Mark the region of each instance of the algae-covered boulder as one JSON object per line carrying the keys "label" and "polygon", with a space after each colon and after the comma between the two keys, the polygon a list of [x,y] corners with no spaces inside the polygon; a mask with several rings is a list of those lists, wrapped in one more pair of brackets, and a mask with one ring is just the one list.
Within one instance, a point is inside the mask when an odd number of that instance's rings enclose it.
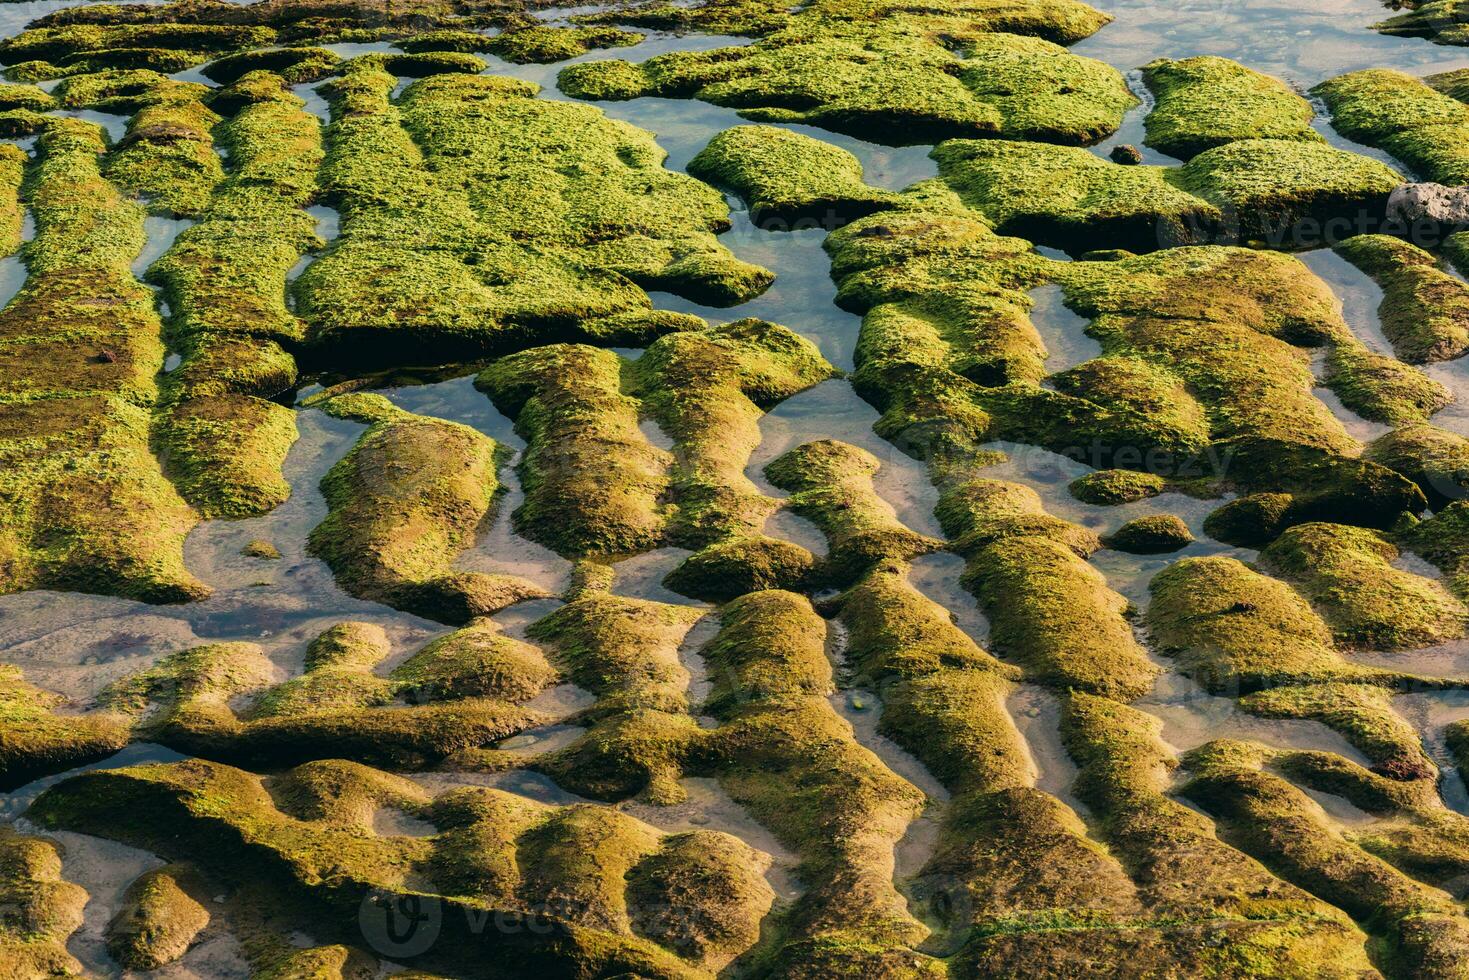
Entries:
{"label": "algae-covered boulder", "polygon": [[1156,496],[1165,490],[1166,483],[1162,477],[1152,474],[1126,470],[1100,470],[1080,477],[1070,483],[1068,489],[1075,498],[1086,503],[1104,506],[1130,503]]}
{"label": "algae-covered boulder", "polygon": [[1311,93],[1321,98],[1332,112],[1332,127],[1351,140],[1387,151],[1423,178],[1451,186],[1469,182],[1469,153],[1465,141],[1469,133],[1469,107],[1437,91],[1418,78],[1391,69],[1367,69],[1330,78],[1313,88]]}
{"label": "algae-covered boulder", "polygon": [[414,415],[396,408],[380,396],[348,396],[328,406],[332,412],[372,422],[357,444],[323,479],[322,490],[330,509],[325,519],[310,533],[310,550],[331,565],[341,586],[352,594],[398,606],[444,622],[461,623],[545,592],[528,582],[512,577],[453,571],[452,559],[469,545],[498,487],[494,441],[462,424]]}
{"label": "algae-covered boulder", "polygon": [[1148,145],[1182,161],[1225,143],[1250,139],[1273,139],[1319,142],[1323,139],[1310,125],[1313,113],[1309,103],[1282,83],[1225,58],[1203,56],[1183,59],[1154,61],[1143,67],[1144,79],[1158,101],[1145,120]]}
{"label": "algae-covered boulder", "polygon": [[119,909],[107,926],[108,953],[126,968],[136,970],[155,970],[180,958],[211,919],[208,911],[181,886],[180,880],[189,878],[187,869],[165,868],[148,872],[129,885]]}
{"label": "algae-covered boulder", "polygon": [[804,221],[828,230],[867,214],[898,205],[898,195],[867,186],[863,181],[861,163],[847,151],[799,133],[771,126],[740,126],[720,132],[689,164],[689,172],[714,184],[730,188],[747,201],[754,224],[770,231],[800,227]]}
{"label": "algae-covered boulder", "polygon": [[1194,538],[1186,524],[1181,518],[1171,514],[1161,514],[1142,517],[1129,521],[1103,539],[1108,548],[1135,554],[1160,554],[1173,552],[1181,549],[1193,542]]}
{"label": "algae-covered boulder", "polygon": [[745,118],[765,122],[800,122],[890,145],[936,142],[944,138],[989,136],[1080,145],[1096,142],[1113,132],[1135,100],[1119,73],[1108,65],[1073,55],[1049,41],[1001,33],[969,35],[953,50],[906,18],[869,22],[808,17],[745,48],[661,55],[635,66],[623,61],[592,62],[567,67],[559,77],[560,88],[572,97],[603,100],[651,96],[696,98],[738,109]]}

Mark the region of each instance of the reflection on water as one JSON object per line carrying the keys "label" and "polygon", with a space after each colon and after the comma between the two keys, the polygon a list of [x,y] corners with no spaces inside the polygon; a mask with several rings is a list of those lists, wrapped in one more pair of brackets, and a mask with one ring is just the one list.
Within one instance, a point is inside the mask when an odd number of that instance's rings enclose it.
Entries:
{"label": "reflection on water", "polygon": [[1105,61],[1124,70],[1139,67],[1155,59],[1213,55],[1235,59],[1255,70],[1274,75],[1304,90],[1333,75],[1370,67],[1390,67],[1418,74],[1451,69],[1465,64],[1465,54],[1418,39],[1386,37],[1369,28],[1393,14],[1378,0],[1320,0],[1310,5],[1284,0],[1099,0],[1092,5],[1115,18],[1111,24],[1071,48],[1075,53]]}

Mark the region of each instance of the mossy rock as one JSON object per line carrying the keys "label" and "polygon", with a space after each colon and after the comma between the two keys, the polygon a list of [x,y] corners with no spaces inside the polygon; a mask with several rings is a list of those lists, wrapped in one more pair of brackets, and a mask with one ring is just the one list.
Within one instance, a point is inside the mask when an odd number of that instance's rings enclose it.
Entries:
{"label": "mossy rock", "polygon": [[1071,495],[1082,502],[1100,506],[1112,506],[1135,502],[1156,496],[1164,492],[1167,486],[1166,481],[1159,476],[1134,470],[1097,470],[1074,480],[1067,486]]}
{"label": "mossy rock", "polygon": [[1123,113],[1136,102],[1119,73],[1100,62],[1074,56],[1051,42],[1008,34],[970,33],[955,52],[903,17],[877,23],[816,17],[794,19],[791,25],[744,48],[661,55],[639,65],[615,60],[573,65],[560,72],[558,86],[574,98],[608,100],[650,96],[695,98],[736,109],[754,121],[803,123],[890,145],[926,143],[948,138],[993,136],[1079,145],[1095,143],[1117,129]]}
{"label": "mossy rock", "polygon": [[804,135],[772,126],[740,126],[720,132],[688,165],[688,173],[738,193],[748,204],[753,223],[769,231],[804,227],[806,223],[829,230],[870,213],[898,205],[899,198],[895,194],[870,187],[863,181],[861,163],[845,150]]}
{"label": "mossy rock", "polygon": [[[643,347],[662,333],[701,325],[693,316],[655,311],[644,289],[669,290],[706,305],[734,305],[767,289],[773,275],[734,258],[713,236],[729,227],[728,211],[715,189],[662,167],[663,152],[648,134],[585,106],[534,98],[535,86],[506,78],[452,74],[422,79],[390,103],[395,77],[373,64],[362,64],[331,84],[337,118],[327,132],[331,149],[320,172],[323,198],[343,214],[343,233],[294,285],[300,314],[311,326],[316,346],[356,361],[398,362],[405,341],[420,359],[461,360],[569,339]],[[529,182],[544,189],[540,205],[530,209],[508,188]]]}
{"label": "mossy rock", "polygon": [[1405,476],[1419,486],[1434,509],[1442,509],[1447,503],[1469,497],[1469,441],[1456,434],[1429,424],[1405,425],[1380,437],[1369,444],[1364,456]]}
{"label": "mossy rock", "polygon": [[542,597],[546,593],[526,580],[453,570],[453,557],[470,545],[498,487],[495,442],[468,426],[399,411],[380,396],[352,396],[331,410],[349,415],[365,412],[377,418],[349,453],[324,476],[321,487],[330,511],[309,536],[309,549],[331,566],[340,585],[351,594],[402,607],[441,621],[463,623],[527,598]]}
{"label": "mossy rock", "polygon": [[1261,240],[1276,247],[1290,247],[1308,235],[1318,238],[1328,222],[1346,216],[1384,213],[1389,193],[1404,181],[1394,170],[1370,158],[1318,143],[1267,139],[1242,139],[1204,151],[1180,167],[1125,166],[1078,149],[1009,142],[950,141],[934,151],[942,176],[968,204],[993,220],[998,231],[1078,253],[1104,246],[1142,253],[1180,245]]}
{"label": "mossy rock", "polygon": [[1193,535],[1181,518],[1170,514],[1143,516],[1129,521],[1103,539],[1106,546],[1115,550],[1136,554],[1163,554],[1180,550],[1194,541]]}
{"label": "mossy rock", "polygon": [[1347,647],[1387,650],[1414,649],[1443,643],[1462,636],[1469,612],[1438,583],[1393,566],[1400,553],[1384,536],[1370,530],[1323,523],[1306,523],[1291,528],[1260,554],[1263,565],[1299,587],[1332,627],[1337,641]]}
{"label": "mossy rock", "polygon": [[111,957],[126,968],[145,971],[158,969],[181,958],[211,919],[208,911],[180,885],[180,880],[190,878],[188,869],[164,868],[148,872],[131,883],[123,896],[122,904],[107,926],[107,947]]}
{"label": "mossy rock", "polygon": [[1439,92],[1413,76],[1390,69],[1366,69],[1328,79],[1312,89],[1312,94],[1321,98],[1332,113],[1332,127],[1351,140],[1387,151],[1425,179],[1449,185],[1469,183],[1469,152],[1465,148],[1465,139],[1469,132],[1469,107]]}
{"label": "mossy rock", "polygon": [[712,545],[688,557],[664,578],[664,585],[674,591],[692,598],[723,603],[748,593],[768,589],[800,590],[810,577],[818,561],[806,548],[786,541],[760,536],[734,539]]}
{"label": "mossy rock", "polygon": [[1384,294],[1378,309],[1382,329],[1400,359],[1414,364],[1454,359],[1469,351],[1469,286],[1440,268],[1435,257],[1407,242],[1381,234],[1355,236],[1335,246],[1335,251],[1369,276],[1381,287]]}
{"label": "mossy rock", "polygon": [[1313,114],[1310,104],[1278,80],[1251,70],[1229,59],[1209,55],[1183,59],[1154,61],[1143,67],[1144,79],[1158,101],[1146,119],[1147,145],[1184,161],[1214,147],[1239,140],[1270,139],[1319,142],[1323,139],[1310,125]]}

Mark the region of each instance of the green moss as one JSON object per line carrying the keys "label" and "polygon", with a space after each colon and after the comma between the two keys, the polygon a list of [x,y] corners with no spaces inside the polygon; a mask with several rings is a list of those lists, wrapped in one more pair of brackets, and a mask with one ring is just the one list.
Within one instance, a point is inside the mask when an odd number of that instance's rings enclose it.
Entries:
{"label": "green moss", "polygon": [[1462,45],[1469,42],[1469,32],[1465,31],[1461,9],[1463,0],[1430,0],[1403,8],[1404,12],[1372,26],[1375,30],[1390,36],[1427,38],[1438,44],[1453,45]]}
{"label": "green moss", "polygon": [[83,909],[90,897],[83,888],[62,879],[62,864],[57,845],[38,837],[22,835],[7,827],[0,834],[0,896],[12,913],[0,928],[0,969],[13,976],[66,976],[79,974],[82,966],[66,949],[68,939],[83,923]]}
{"label": "green moss", "polygon": [[1403,475],[1417,484],[1435,509],[1442,509],[1446,504],[1469,495],[1469,441],[1456,434],[1428,424],[1417,424],[1404,426],[1373,441],[1366,450],[1366,457]]}
{"label": "green moss", "polygon": [[297,434],[294,412],[270,399],[293,387],[297,375],[295,361],[282,345],[298,345],[306,328],[285,306],[286,275],[303,253],[319,244],[312,220],[303,210],[315,191],[315,171],[322,156],[319,126],[300,100],[282,90],[278,76],[270,76],[274,86],[261,99],[241,107],[215,130],[221,144],[229,150],[230,170],[203,205],[200,221],[185,231],[147,273],[169,304],[168,341],[183,360],[164,380],[165,407],[155,434],[167,457],[169,470],[185,497],[206,516],[237,518],[264,514],[285,500],[290,491],[279,470]]}
{"label": "green moss", "polygon": [[669,488],[678,508],[671,514],[670,537],[676,545],[695,548],[732,536],[754,534],[778,504],[758,491],[744,474],[748,458],[760,441],[759,422],[763,413],[785,399],[832,376],[835,372],[812,343],[786,328],[762,320],[743,319],[701,331],[670,334],[653,343],[631,368],[631,385],[641,401],[641,407],[673,441]]}
{"label": "green moss", "polygon": [[1344,405],[1364,418],[1395,426],[1424,421],[1452,401],[1452,394],[1446,386],[1391,356],[1372,352],[1359,344],[1339,341],[1328,356],[1326,383],[1341,399]]}
{"label": "green moss", "polygon": [[1135,502],[1156,496],[1165,491],[1167,486],[1166,481],[1158,475],[1126,470],[1109,469],[1092,472],[1073,480],[1067,487],[1072,496],[1083,502],[1101,506],[1111,506]]}
{"label": "green moss", "polygon": [[1262,564],[1297,586],[1329,623],[1338,642],[1346,646],[1385,650],[1414,649],[1438,644],[1462,636],[1468,611],[1437,583],[1393,566],[1399,551],[1381,535],[1369,530],[1312,522],[1291,528],[1261,554]]}
{"label": "green moss", "polygon": [[1160,651],[1177,661],[1181,670],[1210,691],[1235,694],[1292,684],[1346,681],[1393,686],[1413,680],[1395,672],[1355,666],[1341,656],[1334,646],[1330,629],[1301,596],[1284,583],[1254,571],[1232,557],[1185,558],[1163,570],[1151,581],[1147,625]]}
{"label": "green moss", "polygon": [[1323,138],[1310,127],[1313,112],[1308,102],[1278,80],[1253,71],[1229,59],[1208,56],[1175,60],[1157,60],[1143,67],[1144,79],[1158,101],[1146,119],[1147,144],[1175,158],[1186,160],[1214,147],[1239,140],[1266,139],[1318,142]]}
{"label": "green moss", "polygon": [[638,426],[638,403],[622,392],[624,363],[615,353],[577,345],[551,345],[512,355],[494,363],[477,377],[476,386],[487,392],[501,411],[516,420],[517,430],[529,443],[519,466],[526,499],[513,515],[519,532],[567,557],[632,553],[656,546],[662,539],[666,517],[662,498],[669,484],[670,454],[650,444]]}
{"label": "green moss", "polygon": [[722,609],[720,634],[702,651],[716,680],[706,708],[724,723],[714,734],[714,767],[724,788],[800,857],[798,872],[808,889],[790,912],[781,942],[804,943],[823,936],[868,947],[856,957],[858,964],[880,962],[886,951],[910,946],[927,931],[911,917],[893,883],[893,847],[923,805],[923,794],[891,772],[859,743],[825,698],[832,685],[831,665],[824,651],[826,628],[805,599],[788,592],[766,591],[743,596]]}
{"label": "green moss", "polygon": [[905,567],[895,563],[875,569],[841,596],[839,616],[848,633],[845,655],[854,687],[889,690],[883,685],[895,679],[915,680],[941,672],[988,671],[1003,679],[1015,673],[982,650],[975,641],[953,623],[949,612],[910,585]]}
{"label": "green moss", "polygon": [[478,75],[488,69],[487,63],[473,54],[450,51],[424,51],[404,54],[374,52],[354,57],[340,67],[341,72],[347,74],[357,71],[383,72],[391,76],[403,78],[425,78],[441,75]]}
{"label": "green moss", "polygon": [[[216,879],[245,889],[268,914],[269,929],[285,935],[307,926],[344,934],[359,929],[359,910],[376,902],[433,901],[442,912],[438,943],[398,958],[421,975],[452,975],[493,963],[493,976],[557,972],[626,973],[665,980],[701,975],[705,962],[725,962],[750,940],[749,925],[769,907],[771,894],[757,876],[762,857],[730,837],[707,832],[666,837],[624,814],[598,807],[552,807],[488,788],[465,788],[430,800],[415,786],[363,767],[331,762],[302,768],[268,781],[225,765],[191,761],[87,774],[52,791],[35,813],[47,825],[103,835],[176,858],[192,858]],[[689,911],[718,939],[674,951],[681,937],[664,934],[668,949],[635,932],[628,913],[633,895],[676,894],[699,904]],[[281,976],[332,976],[351,960],[339,946],[294,953],[283,942],[264,973]],[[428,838],[374,833],[372,815],[384,807],[431,819],[435,829]],[[689,851],[723,855],[717,866],[731,871],[733,895],[703,882]],[[485,921],[539,923],[537,930],[482,927]],[[353,809],[343,812],[333,801],[353,800]]]}
{"label": "green moss", "polygon": [[324,48],[302,47],[287,47],[274,49],[243,52],[217,59],[201,69],[203,75],[222,86],[233,85],[251,72],[262,71],[274,73],[291,85],[315,81],[325,77],[333,71],[341,60],[337,54]]}
{"label": "green moss", "polygon": [[310,760],[337,758],[408,769],[421,769],[447,757],[507,738],[542,721],[539,714],[496,699],[463,695],[477,684],[466,677],[456,684],[440,676],[439,691],[452,700],[402,707],[391,703],[400,691],[423,694],[428,688],[411,680],[384,679],[373,674],[371,658],[354,662],[315,661],[304,675],[273,685],[277,668],[253,644],[225,643],[194,648],[169,655],[147,670],[108,686],[98,700],[103,706],[134,716],[138,737],[175,748],[182,753],[256,767],[277,768]]}
{"label": "green moss", "polygon": [[1311,93],[1323,99],[1332,114],[1332,126],[1344,136],[1357,142],[1385,150],[1425,179],[1456,186],[1469,180],[1469,153],[1464,150],[1465,135],[1469,133],[1469,108],[1409,75],[1389,69],[1370,69],[1337,76],[1316,86]]}
{"label": "green moss", "polygon": [[1415,246],[1386,235],[1356,235],[1334,247],[1336,252],[1373,278],[1384,292],[1378,311],[1383,330],[1399,358],[1412,363],[1447,360],[1461,356],[1469,347],[1469,289],[1462,281],[1441,270],[1433,257]]}
{"label": "green moss", "polygon": [[208,90],[199,85],[162,82],[147,90],[122,139],[107,159],[104,174],[124,189],[147,200],[150,210],[168,215],[197,217],[204,208],[214,187],[224,177],[220,157],[215,153],[212,131],[220,118],[201,101]]}
{"label": "green moss", "polygon": [[817,573],[822,580],[838,585],[851,582],[874,563],[893,560],[902,561],[939,549],[941,543],[905,527],[894,515],[891,507],[875,493],[871,479],[881,466],[875,457],[863,450],[831,439],[801,445],[768,464],[764,472],[774,485],[791,492],[790,509],[815,523],[828,539],[828,551]]}
{"label": "green moss", "polygon": [[0,444],[0,591],[42,588],[97,592],[168,603],[202,597],[209,591],[183,568],[182,543],[196,518],[163,475],[149,445],[150,414],[164,354],[153,296],[133,276],[130,265],[143,247],[143,212],[100,175],[101,131],[89,124],[58,118],[42,137],[27,191],[37,226],[36,238],[24,247],[28,281],[0,316],[4,373],[0,399],[6,406]]}
{"label": "green moss", "polygon": [[[1160,723],[1143,712],[1097,697],[1075,692],[1066,700],[1062,723],[1063,738],[1080,767],[1076,791],[1098,814],[1108,844],[1140,879],[1140,896],[1155,917],[1206,923],[1211,934],[1216,930],[1251,975],[1273,975],[1309,962],[1325,971],[1351,961],[1363,965],[1362,937],[1343,914],[1304,891],[1278,879],[1254,861],[1215,838],[1213,823],[1166,795],[1176,762],[1171,751],[1159,738]],[[1188,927],[1182,928],[1160,952],[1185,959],[1201,955]]]}
{"label": "green moss", "polygon": [[124,24],[106,25],[81,23],[54,27],[35,27],[0,42],[0,64],[13,65],[23,61],[43,60],[64,66],[89,55],[114,52],[120,49],[156,48],[205,54],[266,45],[274,40],[274,32],[264,28],[205,24]]}
{"label": "green moss", "polygon": [[[396,104],[388,103],[394,77],[364,63],[333,84],[335,114],[321,180],[325,197],[343,216],[342,235],[296,284],[300,313],[312,325],[317,343],[354,360],[397,359],[406,340],[420,359],[450,359],[574,339],[643,346],[661,333],[699,324],[695,317],[654,311],[644,289],[669,290],[703,303],[731,306],[767,288],[772,274],[734,259],[713,237],[728,226],[728,211],[716,190],[661,167],[663,153],[647,133],[607,118],[595,108],[533,98],[535,87],[505,78],[447,75],[412,84]],[[528,209],[517,187],[540,187],[537,206]]]}
{"label": "green moss", "polygon": [[663,584],[674,591],[692,598],[723,603],[748,593],[767,589],[802,590],[812,575],[818,560],[805,548],[788,541],[757,535],[735,538],[710,545],[687,558],[665,577]]}
{"label": "green moss", "polygon": [[1102,63],[1074,56],[1051,42],[1007,34],[966,33],[954,52],[913,18],[894,18],[876,23],[815,16],[795,18],[788,27],[744,48],[662,55],[636,66],[620,61],[591,62],[564,68],[557,83],[566,94],[585,99],[628,99],[642,96],[691,97],[738,109],[745,118],[766,122],[800,122],[886,144],[932,143],[944,138],[994,136],[1072,144],[1094,143],[1117,129],[1123,112],[1135,103],[1120,74]]}
{"label": "green moss", "polygon": [[935,512],[945,532],[953,541],[954,549],[970,557],[994,542],[1013,537],[1036,537],[1048,539],[1065,546],[1083,558],[1101,548],[1096,532],[1048,514],[1040,497],[1034,490],[1021,484],[985,478],[956,480],[944,488]]}
{"label": "green moss", "polygon": [[1435,964],[1451,962],[1466,940],[1466,924],[1447,894],[1418,883],[1345,839],[1325,820],[1319,809],[1305,794],[1277,776],[1223,760],[1210,759],[1199,775],[1184,787],[1187,796],[1204,807],[1217,820],[1220,838],[1268,864],[1279,875],[1345,910],[1388,944],[1396,968],[1408,975],[1433,972]]}
{"label": "green moss", "polygon": [[809,221],[827,229],[873,212],[895,206],[899,198],[895,194],[870,187],[863,180],[861,161],[845,150],[793,131],[767,126],[740,126],[720,132],[687,166],[690,174],[734,191],[746,201],[755,225],[771,230],[788,230]]}
{"label": "green moss", "polygon": [[66,699],[27,683],[18,668],[0,665],[0,789],[13,789],[49,773],[62,771],[102,759],[124,747],[127,742],[127,731],[118,717],[106,713],[82,715],[56,713],[52,709],[63,704]]}
{"label": "green moss", "polygon": [[1251,713],[1270,718],[1303,718],[1316,720],[1341,733],[1374,763],[1373,770],[1393,779],[1403,781],[1423,779],[1434,785],[1438,777],[1437,767],[1425,755],[1419,733],[1394,711],[1389,692],[1380,687],[1343,684],[1322,684],[1309,686],[1272,688],[1240,699],[1240,706]]}
{"label": "green moss", "polygon": [[1137,554],[1154,554],[1171,553],[1185,547],[1195,540],[1185,521],[1175,515],[1161,514],[1141,517],[1128,521],[1104,539],[1106,546],[1115,550]]}
{"label": "green moss", "polygon": [[976,596],[990,621],[992,647],[997,653],[1026,667],[1028,675],[1041,682],[1122,698],[1138,697],[1150,688],[1156,669],[1150,664],[1124,616],[1128,601],[1108,587],[1105,577],[1067,547],[1047,538],[1020,536],[1003,538],[971,557],[962,583]]}
{"label": "green moss", "polygon": [[516,703],[528,702],[560,676],[537,647],[505,635],[493,621],[484,619],[433,641],[394,670],[390,676],[403,695],[415,702],[451,700],[469,697],[492,697]]}
{"label": "green moss", "polygon": [[487,50],[513,63],[549,63],[570,59],[592,50],[636,45],[645,39],[644,34],[610,27],[560,27],[537,25],[507,31],[492,38],[482,39],[485,47],[475,50]]}
{"label": "green moss", "polygon": [[1116,164],[1081,149],[999,141],[953,141],[935,149],[941,175],[969,205],[994,220],[996,230],[1078,253],[1103,246],[1143,252],[1179,245],[1262,239],[1273,245],[1289,244],[1342,216],[1381,212],[1391,191],[1403,181],[1398,173],[1372,159],[1328,146],[1295,141],[1251,139],[1230,142],[1203,152],[1179,168]]}
{"label": "green moss", "polygon": [[351,451],[329,471],[320,484],[330,512],[310,534],[309,549],[331,566],[340,586],[350,594],[399,607],[442,621],[460,623],[545,593],[529,582],[509,576],[455,571],[453,559],[470,544],[498,489],[495,442],[468,426],[393,409],[379,396],[370,396],[384,415],[365,431]]}
{"label": "green moss", "polygon": [[122,904],[108,925],[107,945],[110,956],[126,968],[136,970],[154,970],[178,960],[197,939],[200,932],[210,921],[209,912],[180,886],[180,879],[188,876],[177,869],[165,868],[148,872],[134,880],[122,897]]}
{"label": "green moss", "polygon": [[1469,599],[1469,504],[1462,500],[1456,500],[1449,503],[1427,520],[1411,524],[1401,530],[1400,541],[1446,573],[1448,587],[1462,600]]}

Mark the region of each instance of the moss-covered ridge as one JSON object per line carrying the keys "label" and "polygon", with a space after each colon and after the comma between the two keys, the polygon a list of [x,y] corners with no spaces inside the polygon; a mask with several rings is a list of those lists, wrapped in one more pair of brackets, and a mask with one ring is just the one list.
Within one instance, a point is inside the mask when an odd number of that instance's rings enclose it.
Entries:
{"label": "moss-covered ridge", "polygon": [[962,37],[929,31],[919,18],[900,16],[874,21],[849,21],[810,13],[748,47],[661,55],[639,65],[613,60],[569,66],[558,77],[562,90],[577,98],[604,100],[650,96],[694,98],[733,108],[754,121],[806,123],[879,143],[905,145],[958,137],[994,137],[1082,145],[1098,141],[1117,129],[1123,113],[1136,102],[1119,73],[1105,64],[1073,55],[1049,41],[1008,34],[972,33]]}
{"label": "moss-covered ridge", "polygon": [[499,488],[495,441],[468,426],[405,412],[378,395],[348,394],[324,402],[325,411],[370,424],[351,451],[329,471],[320,484],[330,511],[309,536],[309,549],[331,566],[339,584],[347,593],[455,624],[492,613],[521,600],[546,595],[538,586],[513,576],[458,571],[452,566],[457,555],[469,547]]}
{"label": "moss-covered ridge", "polygon": [[998,231],[1077,253],[1105,247],[1147,252],[1179,245],[1260,241],[1271,247],[1296,248],[1322,243],[1325,229],[1345,218],[1349,229],[1360,215],[1384,215],[1389,194],[1404,181],[1400,174],[1374,159],[1309,140],[1242,137],[1205,149],[1177,168],[1118,164],[1077,148],[1019,142],[955,140],[940,145],[934,152],[942,176],[969,206],[990,217]]}
{"label": "moss-covered ridge", "polygon": [[[397,79],[370,60],[361,60],[333,84],[333,117],[321,179],[324,198],[342,213],[342,235],[296,284],[299,308],[319,349],[355,359],[388,357],[409,342],[420,359],[445,359],[518,349],[565,339],[641,346],[666,331],[697,324],[692,317],[654,311],[644,288],[674,291],[701,302],[726,305],[748,299],[768,286],[772,274],[736,260],[713,236],[728,227],[728,211],[714,189],[662,168],[663,153],[646,133],[607,118],[592,107],[535,99],[535,87],[511,79],[454,74],[433,76],[413,84],[396,104],[388,101]],[[539,187],[534,207],[515,187]]]}
{"label": "moss-covered ridge", "polygon": [[38,234],[24,249],[28,280],[0,317],[0,334],[5,340],[4,422],[0,427],[0,501],[0,590],[52,588],[103,593],[164,602],[199,598],[208,591],[183,568],[182,543],[197,518],[165,477],[149,446],[151,420],[164,353],[153,295],[135,279],[130,266],[144,245],[143,211],[100,175],[104,142],[97,126],[72,120],[54,120],[39,139],[40,158],[26,184]]}
{"label": "moss-covered ridge", "polygon": [[[295,913],[319,935],[355,944],[388,943],[357,910],[415,897],[438,917],[438,942],[386,946],[381,950],[412,966],[509,978],[534,972],[616,974],[677,978],[707,975],[752,944],[773,895],[759,874],[768,859],[728,835],[705,831],[666,836],[624,814],[593,806],[551,807],[490,788],[466,788],[431,797],[412,782],[342,761],[309,764],[268,780],[216,763],[193,761],[88,774],[56,788],[31,811],[43,824],[102,835],[174,857],[194,860],[218,881],[238,885],[253,882],[265,901],[287,899],[277,918]],[[407,813],[432,824],[427,838],[374,833],[374,815],[383,810]],[[656,911],[675,906],[688,913],[684,927]],[[485,928],[488,918],[523,928]]]}
{"label": "moss-covered ridge", "polygon": [[170,654],[148,669],[110,685],[98,698],[100,707],[130,718],[133,737],[164,744],[191,755],[250,767],[279,768],[311,760],[340,758],[410,770],[422,769],[457,753],[486,746],[548,720],[544,715],[523,706],[559,676],[534,646],[507,637],[487,620],[446,635],[421,649],[385,676],[376,669],[391,651],[382,629],[365,624],[339,624],[312,642],[303,674],[278,682],[278,669],[251,643],[217,643]]}

